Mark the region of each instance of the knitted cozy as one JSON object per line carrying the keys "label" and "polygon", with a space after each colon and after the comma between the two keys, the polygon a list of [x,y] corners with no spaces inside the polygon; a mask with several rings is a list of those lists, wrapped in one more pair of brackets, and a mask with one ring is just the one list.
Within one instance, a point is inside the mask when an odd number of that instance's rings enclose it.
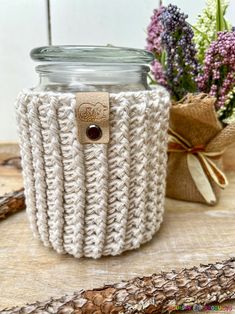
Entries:
{"label": "knitted cozy", "polygon": [[95,258],[105,255],[116,255],[131,249],[138,248],[141,244],[150,240],[159,228],[162,219],[164,208],[165,182],[166,173],[168,116],[170,102],[168,94],[163,87],[158,87],[152,91],[124,92],[110,95],[110,144],[80,144],[78,140],[75,110],[76,104],[76,95],[69,93],[42,92],[24,91],[19,95],[16,106],[19,131],[27,211],[34,235],[40,238],[45,246],[51,247],[59,253],[69,253],[76,257],[85,256]]}

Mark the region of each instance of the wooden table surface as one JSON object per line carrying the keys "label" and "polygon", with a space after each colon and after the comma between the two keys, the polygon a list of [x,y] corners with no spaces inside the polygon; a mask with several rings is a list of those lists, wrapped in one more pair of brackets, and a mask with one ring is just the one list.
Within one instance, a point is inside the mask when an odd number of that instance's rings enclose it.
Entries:
{"label": "wooden table surface", "polygon": [[[67,255],[59,255],[52,250],[45,248],[39,241],[34,239],[30,231],[25,211],[20,212],[0,221],[0,309],[20,305],[38,300],[45,300],[52,296],[60,296],[66,294],[72,294],[75,290],[99,287],[106,283],[113,283],[136,276],[147,275],[157,272],[208,263],[224,260],[235,256],[235,145],[226,153],[225,160],[226,173],[230,183],[229,187],[224,191],[219,205],[212,207],[167,199],[164,221],[159,231],[151,242],[134,251],[129,252],[117,257],[106,257],[98,260],[94,260],[85,258],[78,260]],[[0,167],[0,195],[21,187],[22,181],[20,172],[12,168]],[[0,160],[19,154],[15,144],[0,144]],[[230,302],[233,306],[235,314],[235,302]]]}

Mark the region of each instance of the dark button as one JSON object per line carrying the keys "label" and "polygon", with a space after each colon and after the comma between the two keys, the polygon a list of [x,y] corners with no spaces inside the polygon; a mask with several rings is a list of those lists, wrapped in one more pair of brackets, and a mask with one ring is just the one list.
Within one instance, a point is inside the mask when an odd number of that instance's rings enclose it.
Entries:
{"label": "dark button", "polygon": [[89,125],[86,130],[86,134],[89,139],[95,141],[99,140],[102,136],[102,131],[100,127],[94,124],[90,125]]}

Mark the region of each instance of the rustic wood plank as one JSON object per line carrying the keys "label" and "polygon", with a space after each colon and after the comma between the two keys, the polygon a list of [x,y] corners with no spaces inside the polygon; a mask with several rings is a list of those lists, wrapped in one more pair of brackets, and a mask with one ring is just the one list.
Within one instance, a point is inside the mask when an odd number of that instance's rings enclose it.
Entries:
{"label": "rustic wood plank", "polygon": [[[60,296],[64,294],[72,294],[74,290],[98,287],[106,283],[111,283],[136,276],[147,275],[164,270],[178,269],[182,267],[188,267],[204,263],[208,263],[226,259],[234,256],[235,227],[235,146],[226,153],[225,163],[230,184],[224,193],[220,202],[216,207],[210,207],[203,205],[178,201],[167,199],[164,221],[160,230],[151,242],[143,246],[138,250],[126,253],[117,257],[108,257],[97,260],[93,260],[85,258],[78,260],[66,255],[61,256],[51,250],[44,247],[38,240],[34,239],[28,225],[25,211],[16,214],[0,222],[0,308],[16,306],[37,300],[44,300],[51,296]],[[0,167],[0,188],[1,194],[18,188],[23,184],[20,171],[11,167],[6,168]],[[228,303],[235,307],[235,302]]]}
{"label": "rustic wood plank", "polygon": [[20,152],[19,151],[19,147],[16,142],[10,142],[12,143],[6,142],[0,142],[0,161],[13,157],[19,156]]}

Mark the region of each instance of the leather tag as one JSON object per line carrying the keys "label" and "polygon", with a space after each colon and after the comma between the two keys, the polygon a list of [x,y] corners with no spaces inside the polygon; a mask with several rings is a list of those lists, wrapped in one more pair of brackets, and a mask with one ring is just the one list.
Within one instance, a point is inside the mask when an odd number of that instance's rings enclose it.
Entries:
{"label": "leather tag", "polygon": [[78,136],[80,144],[89,144],[108,143],[110,138],[109,131],[109,93],[105,92],[80,92],[76,94],[76,100],[77,104],[76,109],[76,114],[78,130]]}

